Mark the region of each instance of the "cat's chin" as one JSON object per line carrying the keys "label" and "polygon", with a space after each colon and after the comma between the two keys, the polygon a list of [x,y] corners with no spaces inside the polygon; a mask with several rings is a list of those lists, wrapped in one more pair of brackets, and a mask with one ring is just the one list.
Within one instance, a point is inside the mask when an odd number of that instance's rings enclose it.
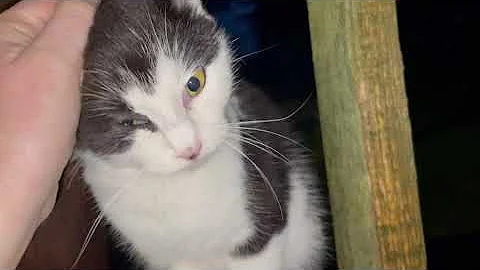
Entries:
{"label": "cat's chin", "polygon": [[161,167],[152,165],[150,166],[144,166],[141,168],[143,172],[153,175],[157,175],[166,176],[178,174],[187,171],[189,171],[196,167],[202,161],[201,157],[200,159],[197,159],[189,161],[180,161],[174,165],[169,165],[168,167],[164,166]]}
{"label": "cat's chin", "polygon": [[183,173],[188,173],[194,171],[200,167],[212,157],[215,153],[217,149],[214,149],[210,151],[205,151],[203,152],[193,160],[176,159],[171,163],[167,166],[164,164],[160,165],[160,164],[155,165],[155,164],[144,165],[136,168],[141,170],[145,173],[152,175],[163,176],[170,176]]}

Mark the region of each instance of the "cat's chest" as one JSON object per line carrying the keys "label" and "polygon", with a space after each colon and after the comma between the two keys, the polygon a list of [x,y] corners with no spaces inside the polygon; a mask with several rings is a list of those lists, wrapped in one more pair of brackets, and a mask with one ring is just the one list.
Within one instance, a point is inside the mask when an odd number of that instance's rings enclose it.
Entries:
{"label": "cat's chest", "polygon": [[[133,171],[116,171],[103,166],[97,163],[89,165],[87,160],[85,176],[102,210],[106,212],[107,218],[124,234],[127,239],[137,245],[145,245],[145,250],[157,249],[164,244],[168,247],[174,247],[177,243],[182,246],[186,244],[193,249],[202,247],[207,248],[208,243],[213,244],[212,249],[222,249],[227,251],[238,243],[242,242],[251,232],[251,222],[247,210],[247,199],[245,187],[246,176],[241,159],[234,155],[230,156],[224,154],[196,169],[167,178],[155,178],[151,176],[142,175]],[[223,243],[215,247],[214,243]]]}
{"label": "cat's chest", "polygon": [[120,195],[112,210],[105,209],[111,214],[123,219],[130,218],[137,221],[142,220],[160,223],[156,227],[162,226],[166,228],[170,227],[180,229],[185,226],[189,226],[195,223],[197,227],[210,226],[209,223],[221,221],[234,210],[240,215],[246,207],[246,200],[244,180],[244,175],[242,171],[234,172],[235,168],[222,167],[214,170],[186,174],[181,177],[173,177],[169,179],[148,179],[148,183],[130,186]]}

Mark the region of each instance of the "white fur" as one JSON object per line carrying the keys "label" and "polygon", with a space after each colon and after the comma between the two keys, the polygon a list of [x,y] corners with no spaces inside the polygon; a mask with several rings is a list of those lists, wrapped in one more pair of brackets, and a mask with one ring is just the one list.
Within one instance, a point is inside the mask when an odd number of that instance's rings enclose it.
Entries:
{"label": "white fur", "polygon": [[[278,235],[274,236],[264,250],[255,256],[244,258],[232,257],[231,252],[253,234],[253,221],[247,210],[247,196],[245,189],[246,173],[241,155],[224,143],[228,135],[222,125],[226,123],[224,111],[232,90],[231,58],[224,40],[219,54],[206,69],[207,79],[204,91],[193,100],[190,111],[182,106],[182,94],[186,82],[193,72],[161,53],[156,69],[158,81],[152,94],[144,91],[133,82],[124,98],[135,112],[147,115],[159,128],[160,132],[136,131],[133,147],[125,153],[106,157],[99,157],[89,152],[79,153],[85,165],[85,177],[101,209],[108,219],[151,269],[194,270],[312,270],[306,266],[313,258],[322,256],[323,240],[317,215],[308,204],[307,188],[306,184],[312,176],[311,172],[298,170],[291,173],[291,196],[289,204],[289,218],[286,228]],[[203,146],[199,157],[192,162],[177,157],[178,150],[192,145],[196,137],[200,138]],[[193,4],[200,1],[177,1]],[[229,141],[239,148],[239,142]],[[235,109],[228,113],[235,116]]]}
{"label": "white fur", "polygon": [[209,15],[203,7],[202,1],[200,0],[172,0],[172,2],[176,8],[181,9],[185,7],[185,6],[189,6],[191,8],[197,13],[208,18],[213,20],[213,16],[212,18],[210,14]]}
{"label": "white fur", "polygon": [[150,175],[139,170],[114,168],[106,162],[89,155],[85,160],[86,169],[85,176],[101,206],[107,203],[122,187],[128,187],[109,208],[101,208],[113,224],[153,268],[184,262],[200,262],[227,258],[234,247],[242,243],[251,232],[251,224],[245,209],[246,201],[243,187],[244,175],[242,165],[234,153],[223,147],[196,169],[187,170],[168,177],[160,177],[154,174]]}
{"label": "white fur", "polygon": [[[274,236],[264,251],[255,256],[244,259],[234,258],[230,256],[232,250],[247,239],[253,231],[253,224],[245,208],[247,202],[244,190],[245,172],[237,153],[226,147],[221,147],[198,167],[169,176],[163,177],[134,169],[114,167],[108,162],[89,154],[83,155],[86,168],[85,176],[102,210],[117,230],[131,243],[133,248],[147,263],[151,269],[160,269],[169,266],[174,270],[221,270],[225,269],[238,270],[291,270],[310,269],[309,264],[323,255],[322,228],[315,217],[320,213],[313,213],[308,204],[306,187],[302,181],[313,176],[306,172],[293,172],[292,186],[288,225],[280,235]],[[120,190],[121,194],[111,203]]]}

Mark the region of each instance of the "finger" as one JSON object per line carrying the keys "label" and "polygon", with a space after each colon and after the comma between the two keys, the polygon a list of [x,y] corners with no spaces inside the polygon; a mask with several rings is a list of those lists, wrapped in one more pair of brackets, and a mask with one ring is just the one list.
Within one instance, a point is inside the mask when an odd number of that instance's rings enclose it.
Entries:
{"label": "finger", "polygon": [[81,0],[64,0],[59,3],[56,8],[55,13],[48,23],[45,28],[32,45],[27,49],[22,57],[30,58],[31,57],[47,57],[54,61],[59,61],[58,63],[66,65],[70,67],[75,66],[80,66],[84,47],[87,39],[89,27],[92,23],[95,7],[95,1]]}
{"label": "finger", "polygon": [[52,211],[55,205],[57,197],[59,187],[58,182],[51,191],[50,194],[44,203],[43,207],[40,214],[40,218],[39,222],[41,223],[46,220]]}
{"label": "finger", "polygon": [[18,3],[0,15],[0,52],[2,52],[0,56],[0,64],[11,61],[17,57],[34,39],[42,30],[54,13],[55,7],[58,1],[46,0],[25,0]]}

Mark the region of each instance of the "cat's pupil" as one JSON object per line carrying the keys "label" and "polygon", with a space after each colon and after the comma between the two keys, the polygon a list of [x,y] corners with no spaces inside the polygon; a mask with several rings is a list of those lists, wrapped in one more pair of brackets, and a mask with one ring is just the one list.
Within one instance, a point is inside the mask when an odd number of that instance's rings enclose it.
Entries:
{"label": "cat's pupil", "polygon": [[187,86],[189,90],[193,92],[197,92],[200,88],[201,87],[201,83],[199,79],[195,77],[191,77],[187,83]]}

